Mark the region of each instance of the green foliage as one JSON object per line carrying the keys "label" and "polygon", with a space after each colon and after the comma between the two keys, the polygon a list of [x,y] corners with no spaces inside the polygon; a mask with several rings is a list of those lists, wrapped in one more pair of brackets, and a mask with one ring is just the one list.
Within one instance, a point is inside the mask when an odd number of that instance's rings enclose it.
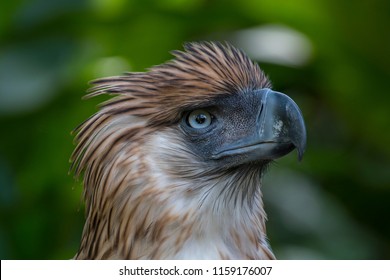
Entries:
{"label": "green foliage", "polygon": [[[305,58],[293,65],[259,55],[259,64],[271,78],[275,89],[291,96],[300,105],[306,120],[308,135],[308,148],[302,163],[297,164],[295,153],[277,162],[267,176],[264,189],[266,209],[269,217],[268,228],[271,243],[278,258],[365,259],[390,259],[390,202],[390,97],[389,93],[390,69],[390,38],[388,30],[390,23],[390,2],[385,0],[368,1],[278,0],[207,1],[203,0],[130,1],[122,0],[35,0],[31,1],[2,1],[0,8],[0,201],[0,259],[69,259],[76,252],[83,225],[83,206],[81,198],[81,184],[68,175],[69,159],[73,146],[70,131],[96,110],[96,104],[103,100],[80,101],[89,81],[99,77],[119,74],[125,71],[143,71],[170,58],[169,50],[180,49],[183,42],[197,40],[227,40],[245,49],[255,45],[245,45],[243,30],[271,26],[299,32],[306,41]],[[261,44],[266,47],[268,42],[264,38]],[[289,59],[297,59],[290,54]]]}

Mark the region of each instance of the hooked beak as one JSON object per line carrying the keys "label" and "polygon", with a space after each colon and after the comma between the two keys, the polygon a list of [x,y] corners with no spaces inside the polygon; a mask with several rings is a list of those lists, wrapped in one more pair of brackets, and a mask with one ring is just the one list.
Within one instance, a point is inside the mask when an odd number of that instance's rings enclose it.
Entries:
{"label": "hooked beak", "polygon": [[237,155],[245,155],[245,161],[272,160],[284,156],[296,148],[298,152],[298,160],[302,159],[306,146],[306,130],[302,114],[296,103],[289,97],[282,93],[273,91],[267,88],[255,91],[255,93],[261,100],[261,105],[259,110],[255,127],[252,134],[224,147],[218,153],[213,155],[214,159]]}

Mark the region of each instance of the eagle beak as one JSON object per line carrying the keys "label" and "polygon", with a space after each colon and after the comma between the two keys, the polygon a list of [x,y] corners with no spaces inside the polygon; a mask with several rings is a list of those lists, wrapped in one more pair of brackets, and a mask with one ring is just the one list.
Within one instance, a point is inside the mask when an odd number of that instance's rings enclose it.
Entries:
{"label": "eagle beak", "polygon": [[258,148],[259,150],[259,155],[266,158],[275,159],[285,155],[296,148],[298,152],[298,160],[300,161],[302,158],[306,148],[306,131],[303,116],[297,104],[289,97],[282,93],[273,91],[269,89],[261,89],[258,93],[262,99],[262,105],[259,114],[257,124],[257,136],[256,134],[253,140],[260,144]]}
{"label": "eagle beak", "polygon": [[225,148],[213,157],[216,159],[228,156],[240,155],[246,157],[240,157],[247,161],[270,160],[279,158],[287,154],[296,148],[298,152],[298,161],[302,159],[306,146],[306,130],[302,114],[296,103],[289,97],[282,93],[273,91],[267,88],[255,91],[255,94],[261,102],[257,116],[256,127],[253,128],[253,132]]}

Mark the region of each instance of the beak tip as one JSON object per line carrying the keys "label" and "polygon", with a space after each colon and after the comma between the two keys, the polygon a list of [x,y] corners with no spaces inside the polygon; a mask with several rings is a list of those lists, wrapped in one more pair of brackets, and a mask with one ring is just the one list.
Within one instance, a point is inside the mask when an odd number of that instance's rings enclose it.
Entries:
{"label": "beak tip", "polygon": [[294,139],[293,143],[295,147],[297,150],[298,157],[298,161],[301,162],[303,158],[303,156],[306,150],[306,132],[304,128],[303,127],[303,131],[304,133],[299,134],[299,137],[295,139]]}
{"label": "beak tip", "polygon": [[303,158],[303,151],[298,151],[298,162],[301,162]]}
{"label": "beak tip", "polygon": [[305,154],[306,146],[306,140],[303,144],[302,142],[301,145],[296,146],[298,154],[298,161],[301,162],[303,158],[304,152]]}
{"label": "beak tip", "polygon": [[306,130],[302,115],[299,110],[299,118],[298,116],[299,121],[294,128],[292,135],[292,141],[297,150],[298,154],[298,162],[302,161],[304,153],[305,153],[306,149],[307,138],[306,134]]}

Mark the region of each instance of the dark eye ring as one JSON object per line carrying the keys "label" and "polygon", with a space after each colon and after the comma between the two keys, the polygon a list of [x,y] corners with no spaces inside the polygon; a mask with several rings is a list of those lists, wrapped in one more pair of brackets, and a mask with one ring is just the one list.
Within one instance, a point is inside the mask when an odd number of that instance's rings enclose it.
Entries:
{"label": "dark eye ring", "polygon": [[196,129],[200,129],[205,128],[211,125],[211,124],[213,117],[208,111],[202,109],[198,109],[189,113],[187,117],[187,124],[191,127]]}

